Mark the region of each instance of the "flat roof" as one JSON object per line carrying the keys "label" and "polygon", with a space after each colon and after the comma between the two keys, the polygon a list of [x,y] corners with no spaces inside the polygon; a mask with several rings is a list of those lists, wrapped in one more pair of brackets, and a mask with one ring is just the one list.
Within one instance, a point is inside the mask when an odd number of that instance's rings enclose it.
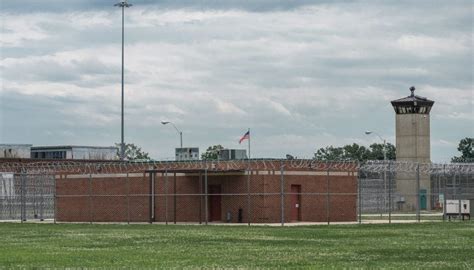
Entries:
{"label": "flat roof", "polygon": [[0,146],[17,146],[26,147],[30,147],[33,145],[31,144],[12,144],[6,143],[4,144],[0,144]]}
{"label": "flat roof", "polygon": [[59,149],[66,149],[79,148],[98,149],[118,149],[118,147],[112,146],[87,146],[69,145],[60,145],[56,146],[35,146],[31,147],[31,150],[40,150]]}

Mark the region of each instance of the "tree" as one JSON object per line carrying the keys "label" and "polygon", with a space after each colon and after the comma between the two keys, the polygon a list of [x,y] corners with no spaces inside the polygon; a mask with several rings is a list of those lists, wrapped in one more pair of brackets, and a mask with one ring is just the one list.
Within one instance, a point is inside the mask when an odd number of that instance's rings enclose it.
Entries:
{"label": "tree", "polygon": [[315,154],[315,158],[321,160],[331,161],[342,160],[357,160],[361,161],[366,160],[370,154],[370,150],[363,146],[359,146],[358,144],[354,143],[351,145],[346,145],[342,147],[335,147],[331,146],[324,148],[320,148]]}
{"label": "tree", "polygon": [[[384,144],[373,143],[375,144],[370,145],[370,154],[368,158],[368,160],[384,160],[383,145]],[[390,143],[386,143],[386,156],[387,160],[395,160],[396,158],[396,149],[394,145]]]}
{"label": "tree", "polygon": [[328,147],[318,149],[315,154],[315,158],[319,160],[331,161],[336,160],[341,160],[343,157],[343,149],[340,147],[326,146]]}
{"label": "tree", "polygon": [[457,149],[460,153],[461,151],[461,156],[458,157],[456,156],[451,159],[452,162],[474,162],[474,151],[473,146],[474,142],[474,138],[471,138],[467,137],[461,140],[460,141]]}
{"label": "tree", "polygon": [[351,145],[347,145],[343,146],[344,156],[343,154],[343,159],[346,160],[355,160],[362,161],[367,160],[370,154],[370,150],[363,146],[359,146],[358,144],[354,143]]}
{"label": "tree", "polygon": [[[125,159],[130,161],[137,160],[144,160],[146,161],[151,160],[148,153],[143,151],[141,148],[132,143],[128,144],[129,143],[125,143]],[[116,147],[118,147],[117,153],[117,157],[120,158],[120,150],[121,144],[119,143],[115,143]]]}
{"label": "tree", "polygon": [[[383,148],[383,144],[378,144],[374,143],[367,148],[365,146],[361,146],[355,143],[351,145],[347,145],[340,147],[336,147],[330,146],[323,148],[318,149],[315,154],[315,159],[327,161],[358,160],[358,161],[375,160],[384,160]],[[395,155],[395,146],[387,142],[386,147],[387,155],[386,153],[387,160],[394,160],[396,156]]]}
{"label": "tree", "polygon": [[206,151],[207,152],[202,153],[201,158],[203,160],[216,160],[218,159],[219,151],[224,149],[225,148],[221,145],[215,145],[213,146],[209,146]]}

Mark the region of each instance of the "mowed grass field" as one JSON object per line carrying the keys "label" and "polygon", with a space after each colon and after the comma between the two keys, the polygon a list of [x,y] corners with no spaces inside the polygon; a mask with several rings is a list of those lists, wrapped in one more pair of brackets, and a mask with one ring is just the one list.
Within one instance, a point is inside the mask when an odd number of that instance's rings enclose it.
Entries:
{"label": "mowed grass field", "polygon": [[474,269],[474,222],[403,224],[307,226],[303,227],[217,226],[177,225],[116,225],[62,224],[28,224],[0,223],[0,268],[76,268],[80,267],[89,268],[101,267],[114,268],[215,268],[373,268],[449,268]]}

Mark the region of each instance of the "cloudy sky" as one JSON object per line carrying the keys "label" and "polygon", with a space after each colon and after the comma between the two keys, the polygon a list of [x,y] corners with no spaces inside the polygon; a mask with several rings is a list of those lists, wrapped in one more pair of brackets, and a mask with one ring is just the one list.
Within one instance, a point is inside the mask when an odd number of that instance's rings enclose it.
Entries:
{"label": "cloudy sky", "polygon": [[[162,119],[170,120],[183,130],[185,146],[197,146],[204,150],[208,145],[221,144],[230,148],[239,148],[238,139],[251,127],[253,157],[282,157],[287,153],[300,157],[311,157],[316,149],[330,145],[339,146],[354,142],[366,145],[378,141],[377,137],[364,135],[365,130],[377,131],[390,142],[395,143],[394,129],[395,121],[390,101],[409,95],[409,86],[416,85],[416,94],[436,100],[431,115],[432,161],[446,161],[457,154],[456,146],[461,138],[474,135],[473,50],[473,5],[471,1],[403,1],[217,0],[133,0],[134,6],[126,10],[126,71],[125,140],[140,145],[156,159],[172,158],[179,139],[174,128],[159,124]],[[35,145],[91,145],[108,146],[120,141],[120,121],[121,15],[113,0],[25,0],[21,1],[1,1],[0,76],[0,143],[31,143]]]}

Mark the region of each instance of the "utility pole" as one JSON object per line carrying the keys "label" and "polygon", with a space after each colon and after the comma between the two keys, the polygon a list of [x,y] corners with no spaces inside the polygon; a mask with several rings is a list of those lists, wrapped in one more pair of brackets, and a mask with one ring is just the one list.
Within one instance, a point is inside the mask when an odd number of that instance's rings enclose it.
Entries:
{"label": "utility pole", "polygon": [[125,156],[125,152],[124,133],[124,11],[126,6],[127,8],[132,6],[133,5],[126,2],[128,1],[124,0],[114,5],[122,8],[122,60],[121,81],[121,143],[120,156],[120,160],[124,160]]}

